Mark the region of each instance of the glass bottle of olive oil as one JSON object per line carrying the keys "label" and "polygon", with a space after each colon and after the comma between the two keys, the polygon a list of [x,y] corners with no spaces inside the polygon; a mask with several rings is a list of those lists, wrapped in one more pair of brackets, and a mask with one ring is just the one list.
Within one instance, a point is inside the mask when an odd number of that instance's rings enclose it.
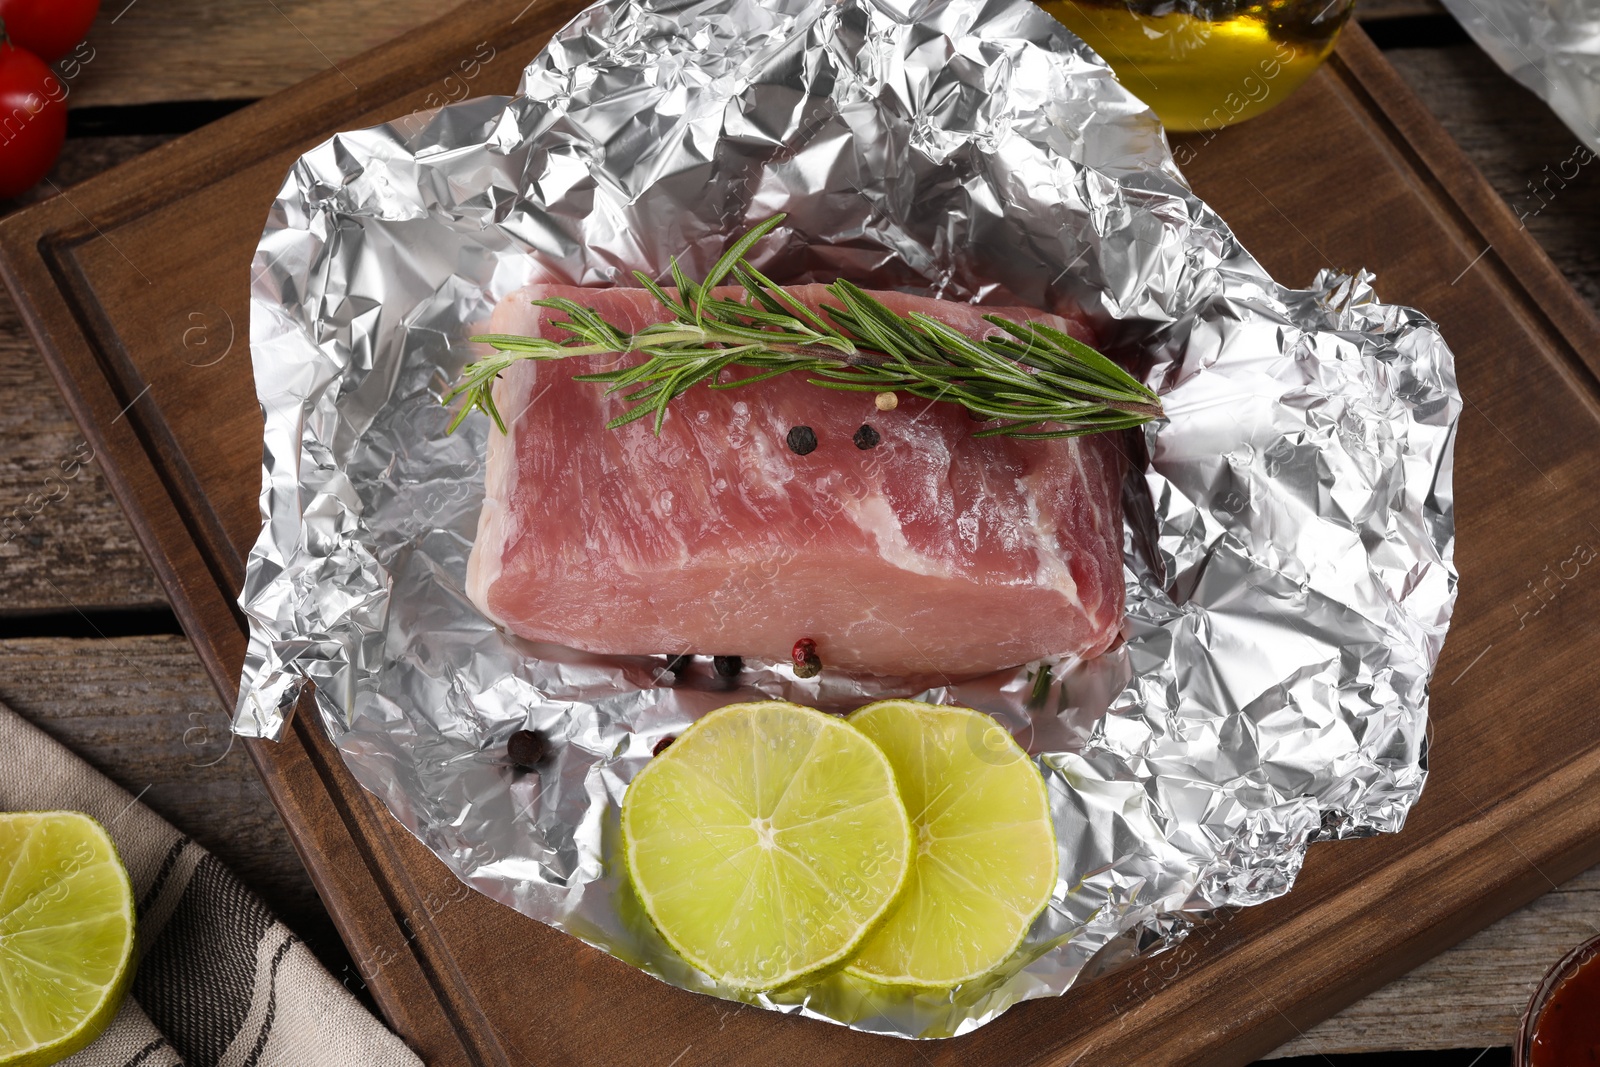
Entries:
{"label": "glass bottle of olive oil", "polygon": [[1285,99],[1327,57],[1354,4],[1351,0],[1041,0],[1041,6],[1085,41],[1109,63],[1124,86],[1151,106],[1170,131],[1214,130],[1258,115]]}

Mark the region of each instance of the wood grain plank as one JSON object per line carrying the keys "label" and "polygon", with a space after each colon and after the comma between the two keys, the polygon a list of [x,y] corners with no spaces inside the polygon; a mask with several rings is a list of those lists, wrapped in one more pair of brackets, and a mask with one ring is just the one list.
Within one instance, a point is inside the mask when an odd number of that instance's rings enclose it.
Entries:
{"label": "wood grain plank", "polygon": [[7,298],[0,296],[0,389],[10,400],[0,410],[0,612],[69,612],[104,607],[149,607],[166,603],[147,562],[93,461],[94,455],[67,412]]}
{"label": "wood grain plank", "polygon": [[0,640],[0,700],[64,744],[213,853],[264,899],[337,975],[349,964],[349,958],[242,744],[233,743],[226,712],[187,639],[164,635],[88,640],[27,638]]}
{"label": "wood grain plank", "polygon": [[[0,394],[8,399],[0,408],[0,613],[69,612],[99,608],[145,608],[165,605],[165,597],[132,531],[92,459],[94,455],[65,406],[43,360],[26,331],[9,296],[0,291]],[[37,200],[157,146],[170,138],[148,136],[89,138],[71,140],[47,183],[10,207]],[[0,201],[0,215],[9,205]]]}
{"label": "wood grain plank", "polygon": [[164,101],[256,98],[286,88],[429,21],[451,6],[432,0],[136,0],[106,0],[87,40],[94,54],[71,84],[70,106],[116,105]]}

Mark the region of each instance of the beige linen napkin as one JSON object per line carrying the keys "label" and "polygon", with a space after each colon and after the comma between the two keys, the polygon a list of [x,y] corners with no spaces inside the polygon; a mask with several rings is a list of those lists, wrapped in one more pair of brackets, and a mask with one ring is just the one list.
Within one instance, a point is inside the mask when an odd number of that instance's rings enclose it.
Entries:
{"label": "beige linen napkin", "polygon": [[132,991],[111,1027],[93,1044],[63,1063],[67,1067],[420,1067],[421,1061],[326,971],[307,948],[216,859],[94,769],[0,703],[0,811],[75,810],[91,815],[108,828],[130,874],[138,909],[140,962]]}

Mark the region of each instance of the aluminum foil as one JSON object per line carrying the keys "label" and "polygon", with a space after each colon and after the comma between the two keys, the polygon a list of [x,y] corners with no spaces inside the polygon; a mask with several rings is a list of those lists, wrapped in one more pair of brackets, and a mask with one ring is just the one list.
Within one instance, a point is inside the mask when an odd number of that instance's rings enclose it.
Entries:
{"label": "aluminum foil", "polygon": [[[1112,960],[1171,941],[1195,914],[1286,893],[1313,838],[1398,830],[1424,784],[1427,689],[1455,598],[1450,454],[1460,404],[1450,351],[1422,313],[1377,302],[1368,277],[1321,275],[1309,291],[1278,286],[1182,181],[1157,122],[1080,40],[1023,0],[607,0],[578,16],[526,70],[518,96],[465,101],[406,121],[336,136],[297,161],[275,202],[253,266],[252,353],[265,420],[263,519],[240,602],[253,625],[234,728],[244,736],[277,737],[304,681],[351,772],[468,885],[683,988],[908,1038],[966,1033],[1020,1000],[1058,994]],[[674,688],[650,657],[606,658],[513,640],[480,616],[462,591],[480,504],[487,421],[476,415],[451,437],[439,396],[473,354],[465,343],[501,297],[535,278],[609,286],[685,252],[690,270],[705,270],[733,236],[781,209],[790,217],[757,262],[783,281],[850,279],[959,300],[1086,307],[1164,396],[1168,419],[1147,428],[1148,467],[1129,477],[1126,643],[1089,663],[1061,657],[920,695],[989,710],[1032,752],[1048,783],[1060,846],[1060,883],[1017,957],[993,976],[945,995],[885,994],[837,978],[795,994],[740,997],[675,958],[639,912],[614,856],[620,798],[658,740],[715,706],[768,693],[837,708],[862,704],[873,687],[828,675],[802,683],[784,665],[752,664],[735,690],[699,677]],[[554,757],[531,773],[507,765],[504,745],[522,727],[555,739]]]}
{"label": "aluminum foil", "polygon": [[1444,4],[1480,46],[1512,77],[1544,99],[1592,153],[1600,153],[1600,0],[1443,0]]}

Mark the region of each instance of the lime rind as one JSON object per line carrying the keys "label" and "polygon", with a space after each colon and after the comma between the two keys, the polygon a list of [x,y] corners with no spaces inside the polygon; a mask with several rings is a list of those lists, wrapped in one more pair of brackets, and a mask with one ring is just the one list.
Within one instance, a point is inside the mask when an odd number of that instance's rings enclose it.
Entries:
{"label": "lime rind", "polygon": [[892,699],[861,708],[849,721],[879,745],[892,764],[918,840],[918,851],[902,902],[844,970],[847,975],[884,986],[942,989],[981,979],[1013,958],[1052,896],[1057,875],[1057,845],[1045,782],[1022,747],[991,717],[969,709]]}
{"label": "lime rind", "polygon": [[110,835],[96,820],[77,812],[0,813],[0,859],[7,871],[0,883],[0,1067],[42,1067],[59,1062],[93,1042],[113,1020],[134,977],[136,919],[131,885]]}
{"label": "lime rind", "polygon": [[732,990],[756,992],[800,985],[846,962],[885,920],[908,883],[913,842],[909,817],[896,789],[894,771],[879,748],[843,720],[797,705],[773,701],[726,706],[699,719],[635,776],[624,799],[621,823],[624,864],[644,911],[664,939],[684,960]]}

